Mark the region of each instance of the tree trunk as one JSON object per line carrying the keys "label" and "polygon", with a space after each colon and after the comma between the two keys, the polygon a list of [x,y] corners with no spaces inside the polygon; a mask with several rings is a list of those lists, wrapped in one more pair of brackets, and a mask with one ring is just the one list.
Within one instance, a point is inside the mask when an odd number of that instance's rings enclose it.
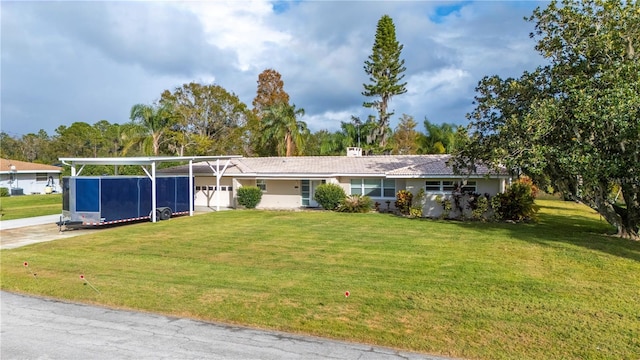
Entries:
{"label": "tree trunk", "polygon": [[640,225],[640,179],[624,179],[621,185],[622,194],[627,208],[621,211],[622,227],[622,237],[628,238],[636,240],[640,240],[640,233],[639,229]]}
{"label": "tree trunk", "polygon": [[290,157],[288,156],[293,156],[293,148],[294,150],[293,140],[290,132],[288,131],[285,136],[286,148],[286,155],[284,156]]}

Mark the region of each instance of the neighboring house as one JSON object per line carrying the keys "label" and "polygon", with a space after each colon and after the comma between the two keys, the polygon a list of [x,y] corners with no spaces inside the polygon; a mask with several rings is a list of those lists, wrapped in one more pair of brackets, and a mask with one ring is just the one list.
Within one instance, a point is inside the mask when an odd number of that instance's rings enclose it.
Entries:
{"label": "neighboring house", "polygon": [[[430,217],[439,216],[443,208],[436,200],[437,195],[450,195],[453,189],[461,183],[465,191],[494,195],[504,191],[510,178],[506,172],[498,174],[493,173],[486,167],[478,166],[477,172],[469,176],[455,175],[448,163],[451,155],[403,155],[361,156],[361,151],[352,149],[347,156],[256,157],[245,157],[230,159],[227,168],[222,171],[218,190],[216,183],[215,168],[207,162],[193,163],[195,209],[223,207],[235,209],[237,202],[237,188],[244,186],[257,186],[264,192],[258,207],[264,209],[295,209],[319,207],[314,200],[315,188],[324,183],[333,183],[342,186],[347,195],[358,194],[370,196],[374,202],[380,202],[380,210],[393,209],[397,191],[404,189],[410,191],[415,195],[421,187],[427,194],[422,215]],[[158,174],[188,174],[188,165],[158,170]]]}
{"label": "neighboring house", "polygon": [[9,188],[12,195],[31,194],[42,194],[54,192],[61,192],[59,180],[62,169],[61,167],[20,161],[0,158],[0,187]]}

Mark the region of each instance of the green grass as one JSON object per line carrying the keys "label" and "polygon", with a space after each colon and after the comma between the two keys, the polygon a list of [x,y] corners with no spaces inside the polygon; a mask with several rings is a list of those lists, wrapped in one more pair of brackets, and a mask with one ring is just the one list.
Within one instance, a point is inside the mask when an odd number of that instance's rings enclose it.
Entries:
{"label": "green grass", "polygon": [[[353,214],[322,212],[227,211],[174,219],[156,224],[144,223],[118,227],[84,236],[1,251],[1,287],[6,290],[103,305],[362,342],[434,354],[475,359],[632,359],[640,353],[640,243],[602,235],[613,230],[588,208],[574,203],[543,199],[539,224],[464,223],[400,218],[384,214]],[[101,293],[84,286],[78,275],[83,274]]]}
{"label": "green grass", "polygon": [[45,195],[31,195],[4,197],[0,197],[0,214],[1,212],[0,220],[8,220],[47,215],[57,214],[61,213],[62,205],[62,199],[61,194],[49,194]]}

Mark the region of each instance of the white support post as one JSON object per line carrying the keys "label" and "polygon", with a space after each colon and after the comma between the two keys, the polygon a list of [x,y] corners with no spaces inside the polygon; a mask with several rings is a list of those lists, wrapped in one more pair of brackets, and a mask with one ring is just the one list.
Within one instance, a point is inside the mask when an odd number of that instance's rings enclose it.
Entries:
{"label": "white support post", "polygon": [[72,162],[71,165],[71,176],[74,177],[76,176],[76,170],[75,163]]}
{"label": "white support post", "polygon": [[189,162],[189,205],[190,207],[189,212],[189,216],[193,216],[194,214],[195,201],[193,191],[194,191],[193,176],[193,159],[190,159]]}
{"label": "white support post", "polygon": [[152,207],[151,212],[152,222],[157,222],[156,213],[157,202],[156,195],[157,197],[156,190],[156,165],[155,161],[151,163],[151,171],[152,193]]}
{"label": "white support post", "polygon": [[220,169],[220,160],[216,158],[216,211],[220,211],[220,180],[221,176]]}

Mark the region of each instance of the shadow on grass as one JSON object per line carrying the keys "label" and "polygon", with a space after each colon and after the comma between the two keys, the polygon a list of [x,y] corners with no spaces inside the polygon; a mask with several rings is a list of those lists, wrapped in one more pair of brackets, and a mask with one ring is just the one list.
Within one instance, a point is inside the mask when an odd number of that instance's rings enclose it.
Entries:
{"label": "shadow on grass", "polygon": [[625,239],[615,236],[615,228],[602,219],[575,214],[575,212],[561,206],[546,206],[541,206],[538,222],[534,223],[509,224],[505,223],[482,223],[453,221],[450,223],[467,228],[474,228],[480,230],[507,230],[512,238],[545,246],[553,246],[558,243],[568,244],[602,252],[607,254],[640,262],[640,241]]}

